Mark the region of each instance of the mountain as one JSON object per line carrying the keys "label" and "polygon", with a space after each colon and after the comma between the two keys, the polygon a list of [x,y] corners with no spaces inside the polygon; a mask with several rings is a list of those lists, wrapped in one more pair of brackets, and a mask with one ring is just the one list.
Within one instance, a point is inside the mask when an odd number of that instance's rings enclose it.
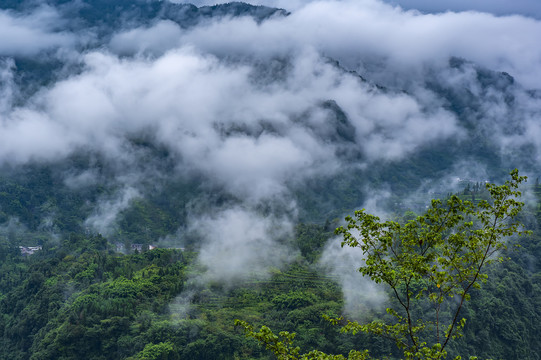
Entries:
{"label": "mountain", "polygon": [[[322,265],[323,258],[345,263],[345,254],[333,248],[333,230],[344,216],[361,207],[384,217],[424,211],[430,200],[458,192],[469,198],[487,181],[502,182],[514,167],[531,178],[524,195],[530,206],[524,221],[536,232],[507,266],[491,270],[504,283],[517,283],[512,307],[499,303],[513,295],[496,284],[472,303],[472,342],[461,344],[473,355],[478,348],[483,355],[512,359],[512,347],[540,350],[532,335],[539,290],[537,257],[537,186],[533,184],[539,175],[541,92],[537,87],[537,40],[528,36],[539,26],[535,20],[468,13],[429,15],[405,11],[380,2],[308,2],[292,11],[237,2],[206,6],[150,0],[2,1],[0,13],[0,236],[4,269],[0,292],[4,357],[12,353],[21,359],[67,358],[130,358],[157,351],[167,358],[211,358],[215,355],[264,358],[265,354],[235,334],[230,321],[240,314],[290,330],[302,328],[303,346],[340,351],[370,343],[376,353],[388,353],[389,345],[361,337],[343,340],[318,316],[323,310],[338,313],[348,306],[343,278]],[[476,337],[488,315],[481,312],[490,307],[499,319],[517,319],[512,330],[502,330],[507,320]],[[21,257],[19,247],[43,247],[30,256]],[[131,251],[137,249],[160,246],[159,253]],[[462,35],[474,23],[475,34]],[[494,335],[494,345],[481,345]],[[369,294],[364,282],[357,287]]]}

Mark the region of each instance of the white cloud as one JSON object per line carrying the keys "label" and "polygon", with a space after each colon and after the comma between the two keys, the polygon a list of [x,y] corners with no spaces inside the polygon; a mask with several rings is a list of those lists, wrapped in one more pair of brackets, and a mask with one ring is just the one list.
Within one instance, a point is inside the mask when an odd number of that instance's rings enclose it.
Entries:
{"label": "white cloud", "polygon": [[[458,12],[465,11],[474,11],[485,12],[497,15],[511,15],[515,14],[534,17],[541,18],[541,4],[536,0],[516,0],[512,1],[504,0],[440,0],[436,1],[430,0],[382,0],[394,6],[400,6],[405,9],[415,9],[427,13],[436,13],[450,11]],[[247,0],[246,2],[250,4],[281,8],[294,11],[310,3],[316,2],[322,0]],[[220,3],[226,3],[229,1],[205,0],[170,0],[170,2],[177,3],[192,3],[198,6],[203,6],[214,5]]]}
{"label": "white cloud", "polygon": [[7,56],[19,55],[28,56],[32,56],[43,50],[50,49],[55,49],[61,47],[70,47],[74,44],[75,40],[74,36],[62,31],[57,31],[61,26],[63,22],[56,11],[52,8],[46,6],[42,6],[32,13],[28,15],[17,15],[5,10],[0,10],[0,55]]}
{"label": "white cloud", "polygon": [[324,250],[320,263],[322,266],[326,267],[330,274],[337,277],[341,283],[345,304],[345,310],[349,317],[356,319],[364,318],[371,310],[382,310],[388,302],[388,298],[384,288],[368,278],[363,276],[359,272],[359,268],[364,264],[364,255],[360,249],[346,246],[341,247],[341,241],[337,238],[332,238],[328,243]]}
{"label": "white cloud", "polygon": [[272,216],[264,217],[244,208],[236,207],[224,210],[208,216],[195,219],[191,224],[192,229],[196,229],[204,239],[204,244],[198,256],[200,263],[209,269],[205,275],[205,281],[228,281],[242,279],[248,276],[266,276],[269,268],[273,266],[278,267],[290,260],[292,255],[285,245],[281,245],[276,241],[292,234],[292,225],[290,221]]}
{"label": "white cloud", "polygon": [[[118,173],[130,179],[115,198],[104,199],[87,223],[102,232],[110,231],[118,213],[140,194],[137,182],[144,178],[131,165],[143,161],[129,141],[141,136],[163,146],[181,174],[194,173],[231,195],[240,205],[190,220],[192,224],[207,230],[200,260],[208,267],[211,278],[239,277],[246,268],[262,271],[265,267],[282,263],[283,249],[276,240],[290,232],[293,219],[285,220],[273,213],[265,217],[253,209],[277,198],[294,207],[289,195],[291,183],[298,186],[310,179],[337,173],[347,167],[404,159],[418,148],[437,141],[466,136],[459,120],[443,107],[445,102],[426,86],[426,81],[437,79],[446,86],[468,90],[483,99],[480,128],[511,150],[529,140],[540,149],[539,100],[533,100],[521,90],[515,93],[522,112],[514,113],[497,91],[484,95],[474,68],[447,69],[450,56],[463,57],[485,67],[513,74],[521,85],[538,88],[541,78],[540,21],[517,16],[501,17],[474,12],[427,15],[400,9],[376,0],[295,2],[292,15],[273,18],[259,24],[250,18],[222,18],[185,31],[168,20],[113,34],[107,48],[80,53],[81,71],[46,86],[18,107],[10,100],[15,90],[9,63],[0,71],[2,102],[0,106],[0,160],[17,164],[33,160],[60,160],[80,150],[91,150],[118,165]],[[19,16],[0,11],[0,53],[10,56],[27,55],[72,44],[74,38],[59,31],[61,27],[54,24],[59,15],[49,8],[41,8],[33,15]],[[504,135],[504,119],[510,115],[525,128],[524,136]],[[96,180],[96,173],[70,174],[65,184],[76,187]],[[348,69],[389,85],[385,90],[362,80]],[[358,154],[353,165],[339,154],[347,151]],[[344,113],[338,114],[328,105],[330,100]],[[344,70],[330,61],[338,59]],[[225,255],[227,262],[217,260]]]}
{"label": "white cloud", "polygon": [[72,145],[72,140],[64,127],[47,116],[41,113],[24,109],[18,109],[7,117],[0,117],[0,152],[3,162],[22,163],[32,160],[54,160],[63,157],[73,150]]}
{"label": "white cloud", "polygon": [[274,18],[259,25],[248,19],[228,19],[213,23],[206,27],[198,27],[184,36],[184,42],[195,44],[201,49],[221,55],[227,54],[240,54],[260,56],[282,55],[308,47],[312,47],[325,54],[355,69],[367,62],[381,62],[390,64],[383,69],[392,73],[399,70],[403,76],[409,72],[421,69],[429,63],[446,62],[451,56],[462,57],[493,69],[510,73],[528,86],[537,86],[541,78],[540,62],[541,58],[541,48],[537,40],[537,34],[541,32],[541,22],[520,16],[497,17],[491,14],[474,12],[433,14],[424,15],[417,12],[405,11],[374,0],[357,1],[318,1],[310,3],[284,18]]}
{"label": "white cloud", "polygon": [[88,226],[106,236],[113,235],[114,227],[118,214],[122,211],[128,208],[132,201],[140,196],[139,192],[135,189],[131,187],[125,187],[113,197],[108,199],[103,199],[97,203],[98,205],[93,214],[85,221],[85,226]]}
{"label": "white cloud", "polygon": [[440,108],[425,112],[419,99],[407,94],[387,94],[349,74],[342,72],[311,51],[301,53],[289,60],[284,81],[264,84],[257,81],[257,70],[251,66],[224,63],[214,56],[201,54],[192,49],[184,48],[168,52],[155,59],[119,59],[114,55],[96,52],[85,55],[86,70],[37,94],[28,108],[16,108],[4,118],[0,156],[12,162],[60,158],[80,149],[95,150],[112,159],[129,158],[129,147],[126,142],[133,136],[150,136],[170,149],[182,165],[203,173],[241,198],[261,198],[284,192],[286,181],[331,173],[340,168],[340,159],[336,158],[337,143],[328,139],[336,133],[337,123],[331,121],[332,113],[317,108],[326,100],[335,100],[349,118],[355,132],[351,136],[358,141],[347,146],[366,152],[368,160],[395,159],[405,156],[421,144],[457,134],[459,130],[453,117]]}

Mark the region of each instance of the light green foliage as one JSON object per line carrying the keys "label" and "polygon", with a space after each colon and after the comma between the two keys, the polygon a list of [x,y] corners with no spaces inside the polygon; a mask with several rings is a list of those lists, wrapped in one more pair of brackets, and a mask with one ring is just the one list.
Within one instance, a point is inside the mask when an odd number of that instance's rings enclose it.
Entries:
{"label": "light green foliage", "polygon": [[147,344],[143,350],[137,354],[136,359],[141,360],[175,360],[179,358],[175,351],[173,344],[169,342],[161,342],[158,344]]}
{"label": "light green foliage", "polygon": [[[461,336],[467,319],[460,318],[460,312],[471,291],[487,279],[485,268],[490,262],[503,260],[498,254],[506,248],[505,239],[511,236],[525,234],[516,218],[524,204],[516,200],[521,194],[517,187],[527,178],[518,175],[518,170],[513,170],[509,181],[502,185],[487,184],[486,188],[490,196],[490,201],[482,200],[477,203],[462,200],[457,196],[451,196],[446,201],[434,200],[425,214],[404,222],[394,221],[384,221],[361,210],[346,218],[347,226],[338,228],[335,233],[343,235],[342,245],[361,249],[364,256],[364,264],[358,269],[362,275],[388,287],[392,298],[391,305],[387,310],[389,317],[364,324],[348,320],[342,328],[341,332],[354,334],[359,332],[378,335],[392,340],[403,353],[404,359],[441,359],[447,356],[446,348],[451,340]],[[237,320],[237,325],[242,326],[249,337],[253,337],[273,352],[280,359],[342,359],[318,352],[299,355],[299,348],[292,346],[294,335],[283,331],[277,336],[264,326],[257,333],[246,323]],[[353,352],[349,359],[368,359],[367,353]],[[341,323],[343,319],[327,319],[336,324]]]}
{"label": "light green foliage", "polygon": [[[354,217],[346,217],[347,226],[338,228],[335,233],[342,234],[344,239],[342,245],[360,248],[365,256],[364,264],[359,269],[360,273],[376,282],[388,285],[397,304],[396,308],[390,308],[386,311],[396,320],[392,323],[377,321],[364,325],[349,321],[343,329],[344,332],[362,332],[378,334],[392,339],[403,352],[406,359],[438,359],[446,356],[446,347],[450,340],[461,336],[466,319],[458,317],[465,301],[469,299],[471,290],[478,287],[487,277],[483,267],[495,260],[502,260],[497,253],[505,248],[504,239],[515,234],[524,234],[518,222],[514,220],[524,205],[515,199],[521,195],[518,186],[525,178],[518,175],[518,171],[514,169],[511,173],[511,180],[500,186],[487,183],[487,190],[491,197],[491,201],[482,200],[476,204],[453,195],[444,203],[440,200],[433,200],[431,206],[425,214],[403,224],[395,221],[381,221],[378,217],[368,214],[363,210],[357,211]],[[416,307],[427,302],[431,311],[425,307],[421,314],[417,314]]]}
{"label": "light green foliage", "polygon": [[297,308],[304,307],[314,304],[317,300],[316,296],[310,293],[305,293],[298,291],[291,291],[287,294],[282,294],[278,295],[272,299],[272,303],[279,309],[293,309]]}
{"label": "light green foliage", "polygon": [[266,326],[262,326],[260,330],[256,332],[251,325],[244,321],[236,320],[235,325],[243,328],[247,337],[253,338],[264,344],[266,348],[274,353],[278,360],[340,360],[344,359],[355,360],[360,360],[369,359],[367,351],[361,352],[352,350],[347,358],[341,355],[331,355],[315,350],[305,354],[300,355],[300,348],[292,344],[296,334],[283,331],[276,335]]}

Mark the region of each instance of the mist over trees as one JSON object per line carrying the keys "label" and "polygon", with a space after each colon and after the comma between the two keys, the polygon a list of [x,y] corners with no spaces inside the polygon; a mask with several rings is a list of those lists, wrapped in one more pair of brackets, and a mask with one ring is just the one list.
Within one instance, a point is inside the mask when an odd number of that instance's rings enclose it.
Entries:
{"label": "mist over trees", "polygon": [[[298,333],[304,350],[315,348],[345,354],[352,348],[369,348],[379,354],[389,353],[390,345],[368,336],[343,338],[321,318],[321,313],[376,316],[388,296],[356,273],[358,256],[339,247],[333,232],[345,215],[363,207],[384,219],[410,211],[423,213],[431,198],[444,199],[454,193],[475,203],[487,196],[480,190],[485,182],[501,183],[514,167],[531,179],[524,192],[526,229],[535,230],[511,256],[512,262],[488,269],[500,282],[490,283],[468,309],[472,324],[463,329],[470,342],[459,343],[470,354],[513,359],[516,353],[534,359],[540,348],[535,336],[539,297],[537,229],[538,188],[532,180],[539,176],[541,95],[539,66],[541,22],[533,18],[475,12],[419,13],[374,0],[277,2],[283,9],[237,2],[217,4],[132,0],[25,0],[0,3],[0,243],[2,264],[0,298],[1,357],[23,359],[102,358],[264,358],[269,356],[232,327],[235,317]],[[19,247],[41,249],[23,257]]]}
{"label": "mist over trees", "polygon": [[[486,192],[490,199],[477,202],[460,199],[456,194],[443,201],[435,198],[425,214],[409,219],[381,221],[379,217],[366,213],[364,209],[356,211],[354,216],[346,216],[347,225],[336,228],[336,233],[344,236],[341,245],[362,250],[362,259],[359,274],[387,287],[390,300],[386,311],[388,316],[382,316],[366,324],[348,320],[341,328],[341,333],[349,334],[366,333],[381,337],[395,344],[405,359],[443,359],[447,357],[449,345],[462,336],[467,319],[461,314],[474,289],[478,289],[489,279],[485,268],[496,261],[502,262],[505,258],[498,256],[506,247],[506,238],[530,234],[517,219],[525,203],[518,201],[521,195],[519,185],[527,179],[519,176],[516,168],[504,185],[486,184]],[[280,332],[277,337],[266,325],[256,332],[251,324],[237,319],[235,325],[242,327],[247,337],[254,338],[279,359],[346,359],[342,354],[330,355],[316,349],[301,355],[300,348],[292,344],[296,333]],[[365,349],[352,349],[346,358],[360,360],[374,358]],[[343,316],[335,319],[322,315],[334,325],[343,323]],[[462,356],[456,355],[455,360],[460,360]]]}

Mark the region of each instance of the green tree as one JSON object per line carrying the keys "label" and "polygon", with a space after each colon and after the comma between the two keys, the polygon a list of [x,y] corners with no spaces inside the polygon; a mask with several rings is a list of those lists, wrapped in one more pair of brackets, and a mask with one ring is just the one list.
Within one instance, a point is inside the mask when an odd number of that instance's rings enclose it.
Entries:
{"label": "green tree", "polygon": [[145,360],[175,360],[179,358],[174,348],[173,344],[166,342],[161,342],[158,344],[147,344],[143,350],[137,354],[136,359]]}
{"label": "green tree", "polygon": [[[347,225],[336,229],[336,233],[343,236],[342,245],[361,249],[364,255],[364,261],[358,272],[376,282],[387,286],[391,296],[391,306],[387,308],[388,318],[375,320],[367,324],[360,324],[354,321],[347,321],[340,331],[348,333],[362,332],[382,336],[392,340],[403,353],[405,359],[441,359],[447,357],[446,349],[451,340],[461,336],[466,319],[461,317],[460,313],[471,292],[487,279],[486,266],[493,261],[503,261],[499,251],[505,250],[505,238],[526,233],[515,219],[524,205],[516,199],[520,196],[519,185],[527,179],[519,175],[516,169],[511,172],[511,179],[502,185],[486,184],[491,200],[482,200],[477,203],[462,200],[457,196],[450,196],[446,201],[434,200],[425,214],[404,222],[383,220],[360,209],[346,219]],[[237,321],[237,325],[243,327],[247,336],[254,338],[276,354],[279,359],[342,359],[341,355],[329,355],[316,351],[301,356],[299,348],[292,345],[294,335],[283,331],[277,336],[265,326],[256,332],[250,325],[242,321]],[[369,359],[368,353],[352,351],[348,359]],[[335,324],[341,323],[344,319],[328,319]]]}

